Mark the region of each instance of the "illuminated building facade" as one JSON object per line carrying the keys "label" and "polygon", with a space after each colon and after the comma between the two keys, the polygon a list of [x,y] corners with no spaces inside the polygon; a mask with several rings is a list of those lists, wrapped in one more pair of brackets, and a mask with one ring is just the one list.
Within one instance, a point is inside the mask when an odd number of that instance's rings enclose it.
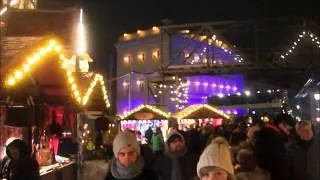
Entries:
{"label": "illuminated building facade", "polygon": [[[117,113],[120,114],[135,108],[141,104],[153,104],[172,112],[193,104],[207,103],[207,98],[215,95],[222,96],[235,94],[244,90],[244,80],[241,74],[218,76],[203,75],[195,76],[172,76],[161,77],[162,70],[168,68],[176,68],[180,66],[188,67],[201,66],[222,66],[225,64],[232,64],[241,63],[243,59],[229,44],[218,39],[216,35],[209,36],[192,34],[187,31],[183,31],[172,35],[161,30],[157,26],[147,30],[138,30],[137,32],[129,34],[123,34],[115,46],[117,54],[117,76],[116,97]],[[228,109],[227,111],[236,114],[238,111]]]}

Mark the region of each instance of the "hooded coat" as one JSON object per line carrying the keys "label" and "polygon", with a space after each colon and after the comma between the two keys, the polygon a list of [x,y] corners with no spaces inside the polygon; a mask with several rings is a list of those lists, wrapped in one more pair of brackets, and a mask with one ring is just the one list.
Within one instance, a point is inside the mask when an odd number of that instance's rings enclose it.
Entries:
{"label": "hooded coat", "polygon": [[320,131],[320,126],[313,128],[313,130],[314,134],[313,139],[308,142],[302,141],[297,135],[293,140],[293,142],[291,148],[293,157],[292,161],[293,169],[293,174],[294,180],[319,180],[320,178],[320,144],[319,140],[320,136],[319,129]]}
{"label": "hooded coat", "polygon": [[258,166],[270,172],[272,180],[285,180],[290,177],[290,173],[288,157],[288,152],[285,145],[288,141],[288,137],[274,124],[268,124],[255,134],[256,141],[253,146],[255,153],[257,157]]}
{"label": "hooded coat", "polygon": [[0,177],[1,179],[14,180],[21,180],[25,179],[30,180],[38,180],[40,179],[39,170],[39,166],[37,162],[34,158],[31,157],[31,153],[28,149],[27,145],[21,140],[20,139],[16,139],[7,145],[7,150],[9,146],[10,147],[14,147],[18,149],[20,153],[20,157],[18,160],[14,160],[11,155],[9,151],[6,151],[7,156],[5,157],[1,163],[0,168]]}
{"label": "hooded coat", "polygon": [[174,172],[172,171],[176,171],[177,167],[174,167],[175,161],[179,167],[181,171],[180,170],[181,179],[185,180],[189,180],[194,178],[197,176],[196,173],[196,167],[198,159],[198,157],[192,153],[188,152],[187,148],[184,149],[183,152],[178,155],[172,155],[170,152],[168,145],[168,141],[172,136],[177,135],[184,141],[184,137],[178,132],[174,131],[169,134],[167,138],[167,142],[165,144],[165,153],[162,155],[158,156],[155,160],[154,165],[154,169],[156,173],[157,173],[161,180],[175,180],[171,178],[173,173],[177,173],[179,172]]}

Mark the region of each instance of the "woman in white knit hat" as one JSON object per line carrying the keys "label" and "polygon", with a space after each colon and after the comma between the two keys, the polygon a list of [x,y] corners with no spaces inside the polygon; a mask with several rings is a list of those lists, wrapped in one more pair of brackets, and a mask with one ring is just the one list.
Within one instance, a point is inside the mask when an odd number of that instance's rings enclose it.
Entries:
{"label": "woman in white knit hat", "polygon": [[207,146],[201,155],[199,161],[197,165],[197,173],[201,180],[234,180],[234,169],[232,164],[231,159],[230,151],[228,141],[221,137],[218,137],[213,140],[211,144]]}
{"label": "woman in white knit hat", "polygon": [[147,170],[146,171],[144,158],[140,155],[141,151],[140,147],[136,138],[134,134],[130,132],[119,132],[115,138],[113,144],[113,148],[114,158],[110,161],[109,168],[107,175],[104,180],[146,180],[157,179],[157,175],[153,171]]}

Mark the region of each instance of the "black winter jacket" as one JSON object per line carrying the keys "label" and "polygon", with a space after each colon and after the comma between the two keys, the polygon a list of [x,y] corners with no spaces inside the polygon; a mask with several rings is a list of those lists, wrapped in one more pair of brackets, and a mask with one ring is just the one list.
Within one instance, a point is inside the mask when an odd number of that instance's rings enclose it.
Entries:
{"label": "black winter jacket", "polygon": [[[194,179],[196,176],[197,178],[196,165],[197,167],[198,158],[196,155],[192,154],[189,152],[188,151],[185,155],[179,158],[179,161],[182,173],[182,179],[187,180]],[[160,156],[155,159],[154,168],[155,171],[159,176],[161,180],[171,180],[172,168],[172,161],[169,156],[163,155],[161,156]]]}
{"label": "black winter jacket", "polygon": [[111,172],[109,171],[107,174],[106,178],[103,180],[157,180],[158,178],[156,174],[152,171],[148,170],[145,169],[139,176],[131,179],[117,179],[114,177],[113,176]]}
{"label": "black winter jacket", "polygon": [[264,128],[257,132],[255,136],[256,140],[253,146],[258,160],[258,164],[260,167],[269,171],[271,175],[271,180],[287,180],[290,176],[289,163],[288,152],[285,146],[288,140],[288,137],[276,126],[272,124],[267,124]]}

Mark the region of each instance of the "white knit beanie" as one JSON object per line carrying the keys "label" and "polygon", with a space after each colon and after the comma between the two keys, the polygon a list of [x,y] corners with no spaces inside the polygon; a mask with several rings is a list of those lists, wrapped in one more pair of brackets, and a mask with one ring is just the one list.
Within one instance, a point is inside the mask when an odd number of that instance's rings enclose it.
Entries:
{"label": "white knit beanie", "polygon": [[113,142],[113,152],[115,157],[117,157],[120,150],[122,148],[126,146],[132,146],[136,151],[139,156],[140,154],[140,147],[137,140],[135,136],[132,132],[119,132],[117,136],[115,138]]}
{"label": "white knit beanie", "polygon": [[211,144],[207,146],[201,155],[199,161],[197,165],[197,171],[199,178],[200,176],[200,170],[201,168],[210,166],[217,167],[223,169],[233,176],[234,174],[234,169],[232,164],[230,151],[228,142],[224,139],[220,137],[217,137],[219,138],[214,139]]}

